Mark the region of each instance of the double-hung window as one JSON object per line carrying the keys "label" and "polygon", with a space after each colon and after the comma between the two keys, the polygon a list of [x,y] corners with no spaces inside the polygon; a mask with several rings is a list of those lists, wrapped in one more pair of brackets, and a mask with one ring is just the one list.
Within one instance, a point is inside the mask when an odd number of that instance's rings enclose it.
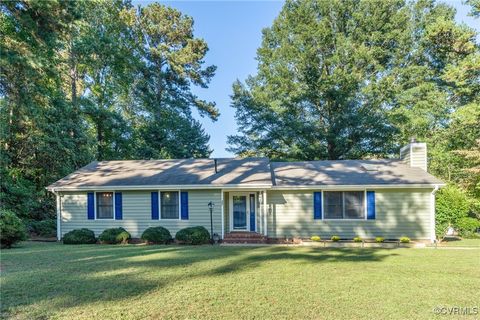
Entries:
{"label": "double-hung window", "polygon": [[161,214],[161,219],[179,219],[179,213],[180,215],[179,206],[179,192],[177,191],[169,191],[167,192],[161,192],[160,195],[161,199],[160,200],[161,206],[160,210]]}
{"label": "double-hung window", "polygon": [[324,206],[323,210],[325,219],[365,219],[365,206],[364,191],[323,191],[324,202]]}
{"label": "double-hung window", "polygon": [[113,219],[114,217],[113,196],[113,192],[97,192],[96,195],[96,218],[99,219]]}

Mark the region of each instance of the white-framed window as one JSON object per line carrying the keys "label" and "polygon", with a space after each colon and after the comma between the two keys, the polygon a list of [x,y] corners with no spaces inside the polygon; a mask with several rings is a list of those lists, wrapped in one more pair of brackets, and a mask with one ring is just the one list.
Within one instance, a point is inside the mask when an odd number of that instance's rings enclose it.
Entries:
{"label": "white-framed window", "polygon": [[334,220],[338,219],[353,220],[359,220],[366,219],[365,190],[359,191],[323,191],[323,207],[324,219],[328,220],[329,219]]}
{"label": "white-framed window", "polygon": [[180,204],[179,206],[180,192],[178,191],[161,191],[159,197],[160,195],[160,219],[166,220],[167,219],[173,219],[177,220],[180,219]]}
{"label": "white-framed window", "polygon": [[96,192],[95,195],[95,203],[96,219],[114,219],[114,193],[112,192]]}

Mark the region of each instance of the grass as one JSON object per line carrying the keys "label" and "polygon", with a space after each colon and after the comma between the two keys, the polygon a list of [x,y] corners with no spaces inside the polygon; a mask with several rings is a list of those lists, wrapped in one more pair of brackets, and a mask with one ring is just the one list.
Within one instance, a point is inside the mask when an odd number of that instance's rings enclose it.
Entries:
{"label": "grass", "polygon": [[277,318],[330,319],[340,318],[357,319],[387,318],[392,319],[417,319],[434,318],[433,308],[437,306],[478,307],[480,282],[480,250],[390,249],[362,249],[358,248],[330,249],[307,247],[287,247],[149,246],[129,245],[125,246],[95,245],[70,246],[54,243],[24,243],[19,247],[1,252],[1,313],[3,318],[26,319],[142,319],[146,318],[269,319]]}
{"label": "grass", "polygon": [[454,247],[476,247],[480,248],[480,239],[468,239],[450,238],[452,239],[442,241],[439,245],[441,246]]}

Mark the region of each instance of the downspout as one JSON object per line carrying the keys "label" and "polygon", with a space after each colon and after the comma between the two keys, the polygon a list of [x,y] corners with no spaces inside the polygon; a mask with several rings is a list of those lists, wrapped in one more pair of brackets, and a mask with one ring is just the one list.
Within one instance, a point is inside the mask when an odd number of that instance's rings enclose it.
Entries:
{"label": "downspout", "polygon": [[439,190],[439,186],[437,185],[436,184],[430,196],[430,216],[430,230],[431,234],[430,239],[432,243],[435,243],[436,241],[435,224],[435,195],[438,190]]}

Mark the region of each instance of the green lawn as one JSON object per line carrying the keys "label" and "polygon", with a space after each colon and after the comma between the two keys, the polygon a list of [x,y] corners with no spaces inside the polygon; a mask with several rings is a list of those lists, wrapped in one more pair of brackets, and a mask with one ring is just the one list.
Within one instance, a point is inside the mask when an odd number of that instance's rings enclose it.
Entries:
{"label": "green lawn", "polygon": [[433,308],[437,306],[478,306],[480,299],[480,249],[460,250],[416,249],[330,249],[307,247],[232,247],[142,246],[138,245],[118,246],[96,245],[69,246],[55,243],[24,243],[19,247],[1,252],[1,313],[4,318],[27,319],[44,318],[87,319],[94,317],[101,319],[186,318],[232,319],[308,318],[323,319],[419,319],[434,318]]}

